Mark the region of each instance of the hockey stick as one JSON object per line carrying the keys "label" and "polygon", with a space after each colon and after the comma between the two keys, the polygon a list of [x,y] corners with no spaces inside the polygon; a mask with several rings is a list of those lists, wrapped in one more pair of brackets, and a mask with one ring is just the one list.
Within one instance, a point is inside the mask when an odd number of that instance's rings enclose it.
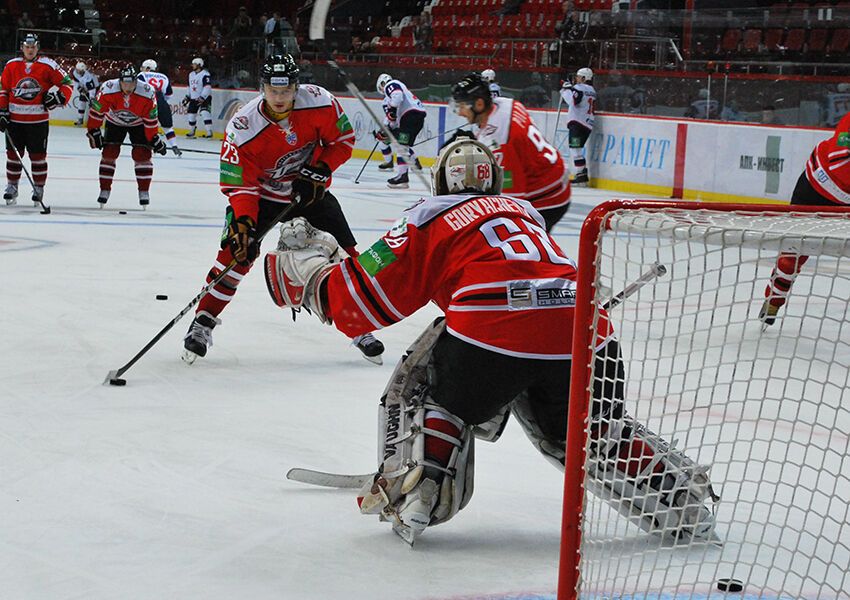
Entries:
{"label": "hockey stick", "polygon": [[627,298],[635,293],[645,285],[651,281],[666,274],[667,270],[665,266],[656,261],[649,269],[636,280],[628,285],[620,292],[605,302],[602,307],[607,311],[619,305]]}
{"label": "hockey stick", "polygon": [[347,489],[356,489],[361,487],[374,478],[374,473],[358,475],[353,475],[337,474],[302,468],[292,468],[287,473],[286,478],[289,480],[317,486]]}
{"label": "hockey stick", "polygon": [[[203,154],[214,155],[219,156],[221,152],[217,151],[199,150],[187,148],[179,148],[181,152],[186,152]],[[130,143],[122,143],[121,146],[128,147],[133,147],[137,145]]]}
{"label": "hockey stick", "polygon": [[[199,294],[195,296],[185,308],[168,323],[129,361],[118,369],[109,371],[103,383],[118,386],[126,385],[126,380],[120,377],[129,369],[143,356],[179,321],[216,285],[238,264],[233,260],[224,270],[201,290]],[[279,222],[285,218],[299,204],[295,202],[291,202],[283,209],[257,239],[258,249],[266,234]]]}
{"label": "hockey stick", "polygon": [[442,133],[414,143],[411,147],[414,147],[420,145],[438,138],[447,134],[456,131],[468,124],[463,124],[458,126],[451,129],[447,130]]}
{"label": "hockey stick", "polygon": [[51,210],[50,206],[45,205],[42,199],[41,194],[37,192],[34,182],[28,170],[23,163],[23,159],[21,155],[18,151],[12,139],[8,129],[4,130],[4,131],[7,142],[7,148],[11,147],[33,189],[33,193],[34,201],[41,205],[42,211],[41,209],[40,214],[50,214]]}
{"label": "hockey stick", "polygon": [[[405,155],[400,151],[401,145],[386,124],[380,120],[368,104],[360,91],[353,82],[347,73],[334,59],[327,47],[325,39],[325,23],[331,0],[315,0],[309,24],[309,37],[311,41],[315,42],[319,50],[325,57],[327,63],[342,79],[346,88],[352,96],[356,97],[373,121],[385,135],[399,156]],[[421,170],[411,169],[423,185],[428,189],[430,185]]]}
{"label": "hockey stick", "polygon": [[380,142],[376,141],[374,146],[364,163],[360,170],[360,171],[354,181],[355,185],[359,183],[359,179],[365,169],[366,165],[368,164],[372,157]]}

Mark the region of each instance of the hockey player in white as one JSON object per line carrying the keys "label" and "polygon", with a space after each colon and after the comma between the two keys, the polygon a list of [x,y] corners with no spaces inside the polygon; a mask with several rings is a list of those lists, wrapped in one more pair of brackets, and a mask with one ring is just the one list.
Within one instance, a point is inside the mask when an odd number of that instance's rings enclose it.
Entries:
{"label": "hockey player in white", "polygon": [[566,111],[568,122],[567,126],[569,134],[569,146],[574,168],[574,184],[587,184],[589,179],[584,152],[584,147],[592,132],[594,124],[594,106],[597,95],[592,83],[593,73],[590,68],[582,68],[577,71],[575,78],[575,83],[565,82],[560,92],[562,99],[566,106]]}
{"label": "hockey player in white", "polygon": [[169,102],[173,95],[173,91],[168,76],[157,71],[158,65],[153,59],[148,59],[142,62],[139,80],[143,81],[155,89],[159,124],[165,135],[166,143],[175,155],[180,156],[183,155],[176,143],[176,134],[173,128],[173,116]]}
{"label": "hockey player in white", "polygon": [[79,116],[75,124],[77,126],[82,126],[88,111],[92,96],[95,95],[100,84],[98,78],[92,73],[88,69],[87,65],[83,62],[77,62],[72,74],[78,95],[76,102]]}
{"label": "hockey player in white", "polygon": [[[387,74],[381,74],[378,78],[376,88],[378,92],[383,95],[384,122],[399,142],[399,152],[397,157],[398,173],[387,181],[388,187],[405,189],[409,187],[408,165],[411,160],[417,169],[422,168],[412,147],[423,126],[426,113],[421,101],[400,81]],[[376,131],[375,136],[382,144],[381,151],[386,161],[378,167],[382,169],[392,168],[392,156],[393,150],[381,131]]]}
{"label": "hockey player in white", "polygon": [[204,62],[202,58],[197,57],[192,60],[192,70],[189,74],[188,81],[189,93],[184,97],[182,104],[187,107],[188,118],[190,130],[185,137],[195,138],[198,114],[203,121],[206,137],[213,138],[211,109],[212,95],[212,90],[210,82],[210,74],[204,67]]}
{"label": "hockey player in white", "polygon": [[[571,367],[569,350],[575,302],[540,302],[545,288],[575,289],[576,267],[544,230],[544,220],[529,202],[501,195],[502,171],[494,154],[482,142],[461,138],[443,147],[432,169],[432,196],[420,199],[369,251],[381,260],[340,261],[336,239],[299,218],[281,225],[279,248],[265,257],[267,285],[275,303],[284,308],[309,308],[310,314],[348,334],[370,327],[375,320],[391,325],[429,300],[444,310],[446,317],[433,322],[408,349],[388,381],[379,406],[379,468],[358,494],[359,510],[391,523],[394,531],[411,545],[428,527],[446,522],[466,506],[473,494],[475,439],[496,442],[512,413],[536,449],[560,469],[567,461],[565,444]],[[645,531],[664,536],[668,542],[714,539],[715,517],[707,502],[717,501],[706,471],[625,412],[625,371],[616,336],[603,308],[595,326],[599,341],[594,360],[587,486]],[[485,325],[500,310],[498,333]],[[391,307],[394,315],[374,316],[381,306]],[[529,292],[514,304],[513,291]],[[511,234],[502,240],[499,228]]]}
{"label": "hockey player in white", "polygon": [[495,81],[496,77],[495,71],[491,69],[487,69],[483,71],[482,70],[481,75],[482,79],[487,83],[492,97],[501,97],[501,89],[499,84]]}

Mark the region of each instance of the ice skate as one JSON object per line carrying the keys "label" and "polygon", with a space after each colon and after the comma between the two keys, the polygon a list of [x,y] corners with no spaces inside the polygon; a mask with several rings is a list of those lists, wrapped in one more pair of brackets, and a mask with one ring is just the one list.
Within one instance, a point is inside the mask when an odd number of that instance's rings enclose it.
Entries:
{"label": "ice skate", "polygon": [[574,178],[572,183],[578,186],[586,187],[589,182],[588,173],[587,169],[584,169],[575,174]]}
{"label": "ice skate", "polygon": [[770,299],[766,299],[763,304],[758,317],[762,324],[762,332],[769,326],[775,323],[781,305],[775,305],[770,302]]}
{"label": "ice skate", "polygon": [[195,138],[196,136],[196,128],[192,128],[186,133],[185,137],[188,138]]}
{"label": "ice skate", "polygon": [[142,191],[140,190],[138,194],[139,196],[139,203],[143,209],[150,204],[150,198],[149,191]]}
{"label": "ice skate", "polygon": [[97,201],[99,204],[99,208],[103,208],[108,201],[110,194],[110,190],[100,190],[99,196],[98,196]]}
{"label": "ice skate", "polygon": [[352,339],[353,343],[362,353],[365,359],[375,364],[379,365],[383,365],[382,356],[385,349],[383,343],[379,340],[371,333],[367,333]]}
{"label": "ice skate", "polygon": [[418,157],[414,160],[414,164],[413,165],[415,170],[422,170],[422,166]]}
{"label": "ice skate", "polygon": [[39,207],[44,194],[44,186],[34,186],[32,195],[31,199],[34,206]]}
{"label": "ice skate", "polygon": [[215,326],[222,322],[205,311],[200,311],[193,320],[188,331],[184,337],[184,349],[181,356],[182,360],[188,364],[192,364],[198,357],[203,357],[206,355],[208,348],[212,346],[212,331]]}
{"label": "ice skate", "polygon": [[12,184],[8,184],[5,190],[3,197],[7,206],[15,205],[17,203],[18,189],[17,185]]}
{"label": "ice skate", "polygon": [[177,145],[175,145],[171,147],[172,152],[178,157],[182,157],[183,152],[181,151]]}
{"label": "ice skate", "polygon": [[388,180],[387,183],[388,187],[392,188],[401,189],[409,189],[409,178],[408,173],[404,173],[396,176]]}
{"label": "ice skate", "polygon": [[77,127],[81,127],[83,124],[83,119],[81,118],[76,121],[75,121],[74,125]]}
{"label": "ice skate", "polygon": [[389,170],[394,168],[394,162],[391,158],[390,160],[384,162],[378,165],[378,169],[383,170]]}

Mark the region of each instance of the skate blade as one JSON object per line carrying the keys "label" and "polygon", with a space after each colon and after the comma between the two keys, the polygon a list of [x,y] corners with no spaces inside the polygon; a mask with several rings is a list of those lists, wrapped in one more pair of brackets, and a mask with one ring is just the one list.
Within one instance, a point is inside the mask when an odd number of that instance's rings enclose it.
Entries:
{"label": "skate blade", "polygon": [[416,540],[417,533],[412,529],[406,526],[399,524],[393,524],[393,532],[401,538],[409,547],[413,548]]}
{"label": "skate blade", "polygon": [[189,365],[192,365],[198,357],[198,355],[191,351],[184,348],[181,354],[181,358],[183,362]]}
{"label": "skate blade", "polygon": [[402,184],[389,184],[388,182],[387,187],[391,189],[409,189],[409,184],[406,183]]}
{"label": "skate blade", "polygon": [[383,365],[382,355],[372,356],[371,357],[361,353],[362,355],[364,359],[365,359],[371,363],[379,366]]}

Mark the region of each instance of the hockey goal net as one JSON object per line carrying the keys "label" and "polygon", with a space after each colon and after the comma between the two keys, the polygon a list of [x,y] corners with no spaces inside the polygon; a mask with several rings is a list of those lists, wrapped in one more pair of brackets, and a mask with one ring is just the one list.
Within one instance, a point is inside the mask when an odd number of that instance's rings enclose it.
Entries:
{"label": "hockey goal net", "polygon": [[[567,451],[559,599],[794,598],[850,598],[850,322],[850,212],[837,210],[664,202],[612,201],[595,208],[586,221],[581,234]],[[595,375],[593,353],[600,342],[592,336],[601,303],[643,276],[646,283],[609,312],[624,363],[624,407],[629,416],[670,444],[670,450],[708,468],[707,476],[719,500],[704,499],[713,519],[711,536],[689,536],[676,529],[661,503],[605,500],[598,493],[599,468],[593,457],[600,431],[589,407]],[[758,318],[780,252],[787,260],[809,255],[771,326]],[[666,274],[645,276],[655,262],[666,267]],[[624,475],[612,469],[606,484]],[[636,477],[656,474],[650,466]]]}

